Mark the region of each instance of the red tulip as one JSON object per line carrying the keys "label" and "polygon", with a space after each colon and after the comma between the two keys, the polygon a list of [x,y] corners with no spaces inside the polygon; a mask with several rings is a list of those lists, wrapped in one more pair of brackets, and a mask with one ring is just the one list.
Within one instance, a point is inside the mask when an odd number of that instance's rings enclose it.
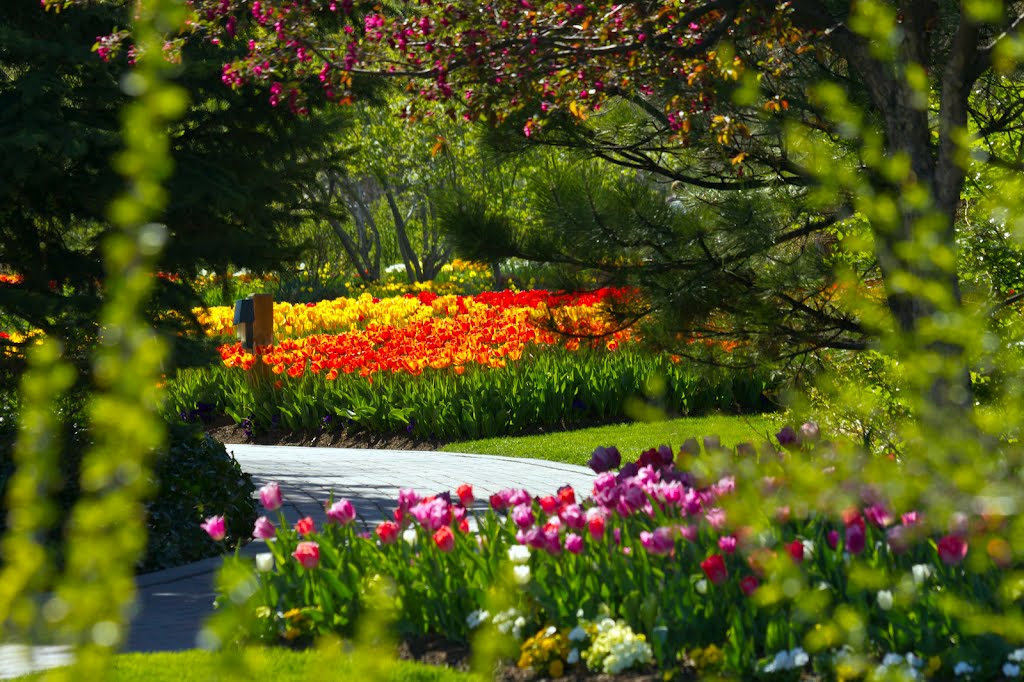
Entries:
{"label": "red tulip", "polygon": [[443,552],[450,552],[454,546],[454,535],[450,527],[446,526],[443,526],[433,533],[433,540],[436,546]]}
{"label": "red tulip", "polygon": [[728,577],[728,572],[723,555],[715,554],[701,562],[701,567],[709,580],[716,585],[724,583]]}
{"label": "red tulip", "polygon": [[948,565],[955,565],[960,563],[966,556],[968,549],[968,543],[961,537],[957,535],[947,535],[940,539],[937,544],[937,548],[938,554],[941,560]]}

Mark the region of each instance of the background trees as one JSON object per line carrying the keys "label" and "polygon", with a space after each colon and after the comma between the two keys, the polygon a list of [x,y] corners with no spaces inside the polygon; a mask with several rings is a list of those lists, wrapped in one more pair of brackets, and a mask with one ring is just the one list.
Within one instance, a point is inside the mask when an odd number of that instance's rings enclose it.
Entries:
{"label": "background trees", "polygon": [[[239,3],[198,3],[199,12],[210,10],[204,30],[224,40],[226,21],[256,39],[246,56],[228,66],[234,77],[247,80],[268,59],[277,65],[282,86],[300,100],[317,73],[337,97],[344,97],[352,77],[367,72],[411,77],[409,116],[442,101],[452,114],[501,124],[530,143],[559,146],[641,174],[649,182],[678,182],[706,193],[682,196],[691,206],[740,202],[748,212],[719,209],[715,241],[662,225],[661,232],[691,250],[667,252],[655,240],[642,258],[695,284],[716,273],[715,286],[729,284],[712,314],[741,321],[739,338],[769,340],[781,333],[805,347],[854,347],[888,329],[918,344],[946,367],[931,385],[931,402],[964,408],[972,401],[963,373],[969,350],[956,329],[936,332],[935,322],[956,327],[966,320],[957,265],[957,234],[965,177],[980,163],[1014,170],[1016,163],[995,140],[1013,133],[1021,117],[1012,56],[1024,7],[1019,2],[852,2],[716,0],[704,2],[622,3],[499,2],[488,5],[400,3],[386,10],[356,4],[264,3],[255,15]],[[839,273],[855,289],[877,279],[884,310],[817,303],[836,283],[822,266],[811,287],[809,251],[828,248],[841,236],[854,253]],[[773,309],[781,307],[788,325],[747,324]],[[664,298],[675,314],[692,300]],[[638,249],[658,231],[652,227],[632,245]],[[725,201],[708,193],[727,191],[742,197]],[[806,265],[783,267],[798,253]],[[760,202],[773,210],[751,213]],[[591,225],[611,224],[596,214]],[[607,270],[609,260],[591,259]]]}
{"label": "background trees", "polygon": [[[126,100],[122,80],[127,68],[122,59],[106,63],[90,50],[95,38],[123,19],[120,9],[99,5],[77,8],[56,21],[29,1],[11,6],[0,21],[0,100],[4,134],[0,141],[3,169],[0,182],[0,265],[24,277],[20,284],[0,286],[0,302],[9,328],[41,331],[63,343],[67,356],[82,362],[96,337],[96,312],[104,289],[98,245],[109,228],[105,208],[122,184],[109,160],[121,149],[118,109]],[[171,239],[158,267],[171,273],[194,273],[202,268],[221,272],[228,267],[265,268],[288,256],[287,237],[306,203],[303,187],[331,158],[333,150],[320,144],[326,130],[334,128],[340,115],[299,117],[266,105],[264,93],[229,91],[220,81],[221,61],[226,53],[208,44],[189,44],[177,80],[191,92],[193,104],[170,138],[176,170],[169,181],[166,223]],[[180,324],[184,318],[166,318],[167,307],[186,312],[195,302],[183,284],[164,279],[150,310],[167,324]],[[9,388],[20,365],[20,355],[3,354],[4,384]]]}

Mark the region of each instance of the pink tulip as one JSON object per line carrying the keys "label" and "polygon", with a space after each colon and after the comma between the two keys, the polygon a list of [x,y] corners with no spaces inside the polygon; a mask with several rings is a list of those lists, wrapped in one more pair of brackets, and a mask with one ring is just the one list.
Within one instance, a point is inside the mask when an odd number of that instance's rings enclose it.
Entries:
{"label": "pink tulip", "polygon": [[731,554],[735,552],[737,544],[737,537],[730,535],[719,537],[718,545],[721,550],[727,554]]}
{"label": "pink tulip", "polygon": [[513,509],[512,516],[514,523],[520,528],[525,528],[532,525],[535,521],[535,517],[531,507],[527,504],[520,504]]}
{"label": "pink tulip", "polygon": [[254,526],[253,537],[259,539],[266,539],[273,538],[276,534],[276,529],[272,522],[265,516],[261,516],[256,521]]}
{"label": "pink tulip", "polygon": [[667,527],[659,527],[652,533],[645,531],[640,532],[640,538],[642,546],[646,549],[648,553],[655,555],[663,555],[671,553],[674,548],[674,533],[672,529]]}
{"label": "pink tulip", "polygon": [[292,555],[305,569],[315,569],[319,564],[320,557],[319,552],[319,545],[315,542],[309,541],[305,541],[299,543]]}
{"label": "pink tulip", "polygon": [[214,541],[220,541],[224,539],[226,535],[225,520],[223,516],[213,516],[206,519],[206,521],[200,525]]}
{"label": "pink tulip", "polygon": [[578,554],[582,552],[584,546],[583,539],[581,536],[574,533],[568,533],[565,538],[565,550],[573,554]]}
{"label": "pink tulip", "polygon": [[341,500],[333,504],[327,509],[326,514],[329,520],[333,521],[342,525],[346,525],[350,523],[355,519],[356,513],[354,507],[350,501],[346,500]]}
{"label": "pink tulip", "polygon": [[282,506],[282,495],[279,486],[276,482],[270,482],[259,489],[259,494],[262,505],[269,511],[274,511],[278,509]]}

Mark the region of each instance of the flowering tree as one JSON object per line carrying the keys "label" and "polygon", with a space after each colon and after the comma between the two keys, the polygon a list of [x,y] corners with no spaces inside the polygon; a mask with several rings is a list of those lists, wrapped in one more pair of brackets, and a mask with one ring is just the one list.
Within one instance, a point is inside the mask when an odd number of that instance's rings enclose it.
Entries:
{"label": "flowering tree", "polygon": [[[408,117],[424,116],[440,102],[448,115],[512,126],[530,141],[575,147],[614,164],[708,191],[773,191],[796,197],[807,211],[790,216],[747,248],[763,254],[783,244],[798,245],[854,214],[864,221],[863,259],[882,282],[883,315],[818,306],[799,296],[760,298],[801,320],[821,322],[835,334],[805,336],[806,344],[855,347],[880,330],[891,329],[942,361],[943,369],[929,384],[930,402],[966,408],[972,401],[964,367],[972,350],[963,338],[964,311],[956,265],[956,238],[965,178],[981,163],[1012,173],[1021,168],[1013,153],[1024,99],[1012,79],[1024,6],[1021,2],[928,0],[825,2],[814,0],[684,0],[624,3],[505,0],[488,3],[403,2],[382,6],[348,0],[194,0],[191,31],[215,41],[247,40],[247,56],[225,65],[222,79],[233,88],[252,82],[269,89],[271,101],[303,113],[310,88],[324,88],[330,99],[347,102],[362,78],[371,74],[408,80]],[[738,239],[730,252],[696,240],[711,262],[729,263],[744,252]],[[101,40],[100,51],[110,57],[124,35]],[[647,248],[657,261],[657,243]],[[748,293],[763,291],[751,282]]]}

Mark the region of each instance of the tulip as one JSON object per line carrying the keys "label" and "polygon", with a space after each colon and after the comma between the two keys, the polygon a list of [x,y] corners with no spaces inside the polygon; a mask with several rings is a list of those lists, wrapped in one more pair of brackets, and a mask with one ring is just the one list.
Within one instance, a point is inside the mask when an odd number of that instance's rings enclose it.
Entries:
{"label": "tulip", "polygon": [[473,503],[474,499],[473,489],[471,485],[464,483],[457,488],[456,492],[461,504],[465,507],[469,506]]}
{"label": "tulip", "polygon": [[737,537],[730,535],[719,537],[718,543],[719,549],[727,554],[731,554],[735,552],[737,544]]}
{"label": "tulip", "polygon": [[267,552],[257,554],[255,558],[255,566],[257,571],[262,572],[269,572],[273,570],[274,566],[274,557],[272,553]]}
{"label": "tulip", "polygon": [[752,576],[746,576],[740,580],[740,587],[745,595],[749,596],[758,588],[759,584],[758,577]]}
{"label": "tulip", "polygon": [[776,438],[780,446],[789,450],[794,450],[799,446],[797,433],[791,425],[786,425],[776,434]]}
{"label": "tulip", "polygon": [[609,446],[607,447],[599,447],[594,450],[590,459],[587,465],[596,473],[602,473],[619,467],[621,463],[621,455],[615,446]]}
{"label": "tulip", "polygon": [[214,541],[220,541],[224,539],[226,535],[225,520],[223,516],[213,516],[206,519],[206,521],[200,525]]}
{"label": "tulip", "polygon": [[319,545],[315,542],[305,541],[299,543],[292,555],[305,569],[315,569],[319,564]]}
{"label": "tulip", "polygon": [[569,485],[565,485],[558,488],[557,493],[558,498],[562,506],[572,505],[576,504],[576,499],[574,489]]}
{"label": "tulip", "polygon": [[858,517],[846,527],[844,549],[851,554],[858,554],[864,551],[866,540],[866,534],[864,522],[862,518]]}
{"label": "tulip", "polygon": [[297,521],[294,527],[295,531],[301,536],[305,537],[311,534],[315,531],[315,525],[313,519],[310,517],[306,517]]}
{"label": "tulip", "polygon": [[346,525],[352,522],[356,518],[356,513],[353,504],[347,500],[343,500],[333,503],[326,512],[328,519],[342,525]]}
{"label": "tulip", "polygon": [[725,582],[728,577],[728,571],[722,555],[714,554],[702,561],[700,565],[707,578],[714,584],[719,585]]}
{"label": "tulip", "polygon": [[603,539],[606,527],[606,521],[603,514],[591,514],[590,512],[594,511],[598,508],[591,508],[587,514],[587,523],[588,531],[593,539],[596,541]]}
{"label": "tulip", "polygon": [[802,563],[804,559],[805,547],[802,541],[798,539],[796,539],[786,545],[787,552],[795,563]]}
{"label": "tulip", "polygon": [[656,555],[662,555],[669,554],[674,548],[674,533],[672,529],[665,527],[659,527],[652,533],[643,530],[640,534],[641,545],[651,554]]}
{"label": "tulip", "polygon": [[376,527],[375,532],[382,544],[391,544],[395,542],[398,536],[399,526],[395,523],[390,521],[386,521],[381,523]]}
{"label": "tulip", "polygon": [[546,496],[538,499],[538,502],[541,508],[546,514],[550,515],[555,513],[559,506],[558,500],[552,496]]}
{"label": "tulip", "polygon": [[966,556],[968,549],[968,543],[961,537],[957,535],[946,535],[938,541],[937,546],[938,555],[942,561],[948,565],[955,565],[960,563]]}
{"label": "tulip", "polygon": [[454,535],[452,531],[449,527],[445,526],[438,529],[433,535],[433,540],[436,546],[443,552],[450,552],[454,547]]}
{"label": "tulip", "polygon": [[536,521],[531,507],[527,504],[522,504],[515,507],[512,512],[512,517],[514,522],[518,527],[523,528],[529,527]]}
{"label": "tulip", "polygon": [[584,545],[582,537],[574,533],[568,533],[565,538],[565,550],[573,554],[578,554],[582,552]]}
{"label": "tulip", "polygon": [[276,534],[276,529],[266,516],[261,516],[256,521],[254,526],[253,537],[259,539],[266,539],[273,538]]}
{"label": "tulip", "polygon": [[282,506],[282,495],[279,486],[276,482],[270,482],[263,486],[259,490],[259,496],[262,504],[267,511],[274,511],[278,509]]}

